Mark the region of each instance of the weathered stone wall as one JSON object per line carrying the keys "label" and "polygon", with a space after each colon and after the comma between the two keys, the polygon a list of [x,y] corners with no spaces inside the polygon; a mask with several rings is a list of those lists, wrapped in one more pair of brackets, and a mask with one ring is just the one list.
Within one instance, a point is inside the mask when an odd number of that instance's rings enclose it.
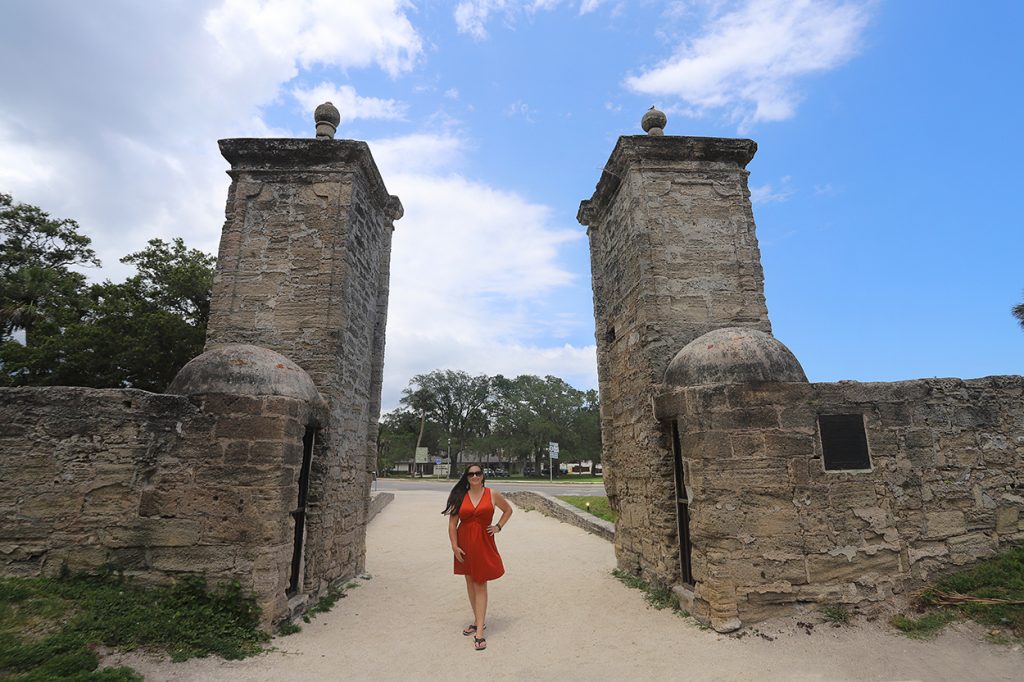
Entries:
{"label": "weathered stone wall", "polygon": [[0,572],[7,575],[56,574],[65,563],[72,570],[94,570],[108,564],[146,581],[161,581],[188,574],[202,574],[215,581],[233,578],[255,594],[267,620],[287,615],[287,595],[294,530],[290,511],[296,504],[303,435],[310,418],[307,404],[290,398],[211,395],[192,399],[133,390],[51,387],[0,389]]}
{"label": "weathered stone wall", "polygon": [[589,230],[601,399],[604,478],[610,502],[620,515],[616,530],[616,550],[619,566],[655,582],[670,583],[679,580],[678,539],[675,521],[672,455],[667,435],[651,413],[651,401],[674,353],[695,338],[718,327],[749,327],[771,332],[763,291],[763,277],[744,167],[757,151],[754,141],[713,138],[628,136],[619,138],[591,199],[582,203],[578,218]]}
{"label": "weathered stone wall", "polygon": [[[776,615],[797,602],[858,604],[864,607],[909,591],[937,574],[992,554],[1004,542],[1024,540],[1024,376],[971,379],[929,379],[891,383],[768,383],[701,386],[670,390],[656,402],[659,417],[678,420],[690,511],[694,585],[691,609],[722,630]],[[864,414],[871,464],[870,471],[840,472],[824,470],[817,416],[824,414]]]}
{"label": "weathered stone wall", "polygon": [[378,491],[371,494],[371,499],[368,514],[368,523],[374,519],[384,508],[394,500],[394,493]]}
{"label": "weathered stone wall", "polygon": [[305,554],[305,590],[315,594],[325,589],[330,582],[363,571],[370,478],[376,451],[393,221],[401,216],[401,204],[387,192],[365,143],[347,140],[301,139],[234,139],[220,141],[222,152],[233,168],[213,295],[207,349],[228,343],[254,344],[284,354],[308,372],[328,404],[329,418],[321,431],[314,454],[310,481]]}
{"label": "weathered stone wall", "polygon": [[504,492],[504,496],[517,506],[525,510],[535,510],[545,515],[581,528],[606,540],[614,543],[615,525],[600,518],[587,513],[553,496],[540,492],[522,491]]}

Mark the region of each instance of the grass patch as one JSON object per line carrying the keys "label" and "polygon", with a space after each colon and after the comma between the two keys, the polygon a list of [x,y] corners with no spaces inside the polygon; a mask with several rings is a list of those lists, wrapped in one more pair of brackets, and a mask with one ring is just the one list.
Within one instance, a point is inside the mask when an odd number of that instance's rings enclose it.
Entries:
{"label": "grass patch", "polygon": [[619,569],[614,569],[611,574],[628,587],[640,590],[644,593],[644,598],[651,607],[657,610],[662,610],[669,607],[678,615],[685,617],[690,614],[682,609],[676,596],[670,589],[651,585],[637,576]]}
{"label": "grass patch", "polygon": [[276,634],[280,636],[286,636],[298,633],[302,630],[302,626],[289,621],[282,621],[277,625]]}
{"label": "grass patch", "polygon": [[[1017,546],[990,559],[983,561],[968,569],[941,579],[931,588],[922,593],[920,601],[923,605],[955,609],[961,614],[983,624],[1008,630],[1015,638],[1024,639],[1024,546]],[[964,597],[971,598],[960,603],[947,603],[960,601]],[[1019,602],[1014,604],[1004,602]]]}
{"label": "grass patch", "polygon": [[832,604],[824,607],[821,612],[825,621],[836,626],[842,626],[849,625],[851,618],[851,614],[844,604]]}
{"label": "grass patch", "polygon": [[168,652],[174,661],[214,654],[233,660],[257,653],[269,636],[258,629],[260,613],[253,598],[244,596],[237,582],[211,591],[203,579],[189,578],[169,587],[145,588],[116,575],[51,578],[0,578],[0,678],[24,681],[61,679],[90,680],[142,680],[141,676],[127,668],[114,668],[97,671],[98,660],[94,649],[100,645],[128,651],[143,647]]}
{"label": "grass patch", "polygon": [[[612,523],[617,522],[617,514],[611,508],[607,497],[603,496],[558,496],[558,498],[582,510],[587,511],[593,515]],[[588,510],[587,506],[588,502],[590,506]]]}
{"label": "grass patch", "polygon": [[995,629],[989,632],[994,641],[1008,642],[1024,640],[1024,546],[1016,546],[966,569],[942,578],[930,587],[922,591],[916,601],[919,608],[926,613],[920,618],[897,616],[890,621],[894,626],[911,636],[931,636],[947,623],[960,615]]}
{"label": "grass patch", "polygon": [[941,611],[937,611],[915,618],[902,615],[894,615],[889,623],[909,637],[916,639],[930,639],[937,635],[954,617],[952,613]]}
{"label": "grass patch", "polygon": [[[343,585],[337,584],[333,584],[328,587],[328,591],[326,595],[322,597],[312,606],[303,613],[302,618],[305,623],[309,623],[313,617],[320,613],[324,613],[330,611],[340,599],[346,598],[346,590],[358,588],[362,584],[353,580]],[[369,574],[361,576],[364,579],[370,579]]]}

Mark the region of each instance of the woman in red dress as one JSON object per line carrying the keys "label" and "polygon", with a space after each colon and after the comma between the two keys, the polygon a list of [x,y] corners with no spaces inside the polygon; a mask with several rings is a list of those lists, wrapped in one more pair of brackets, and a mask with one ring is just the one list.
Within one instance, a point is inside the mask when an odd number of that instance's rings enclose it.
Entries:
{"label": "woman in red dress", "polygon": [[[512,514],[511,506],[500,493],[484,486],[483,468],[478,464],[470,464],[451,491],[443,514],[449,515],[448,531],[454,556],[454,574],[465,576],[469,599],[474,615],[474,623],[463,629],[463,636],[474,635],[474,648],[478,651],[486,650],[486,638],[475,636],[484,634],[487,603],[487,581],[496,579],[504,575],[504,567],[495,543],[494,535],[502,530]],[[503,512],[499,522],[492,525],[495,506]]]}

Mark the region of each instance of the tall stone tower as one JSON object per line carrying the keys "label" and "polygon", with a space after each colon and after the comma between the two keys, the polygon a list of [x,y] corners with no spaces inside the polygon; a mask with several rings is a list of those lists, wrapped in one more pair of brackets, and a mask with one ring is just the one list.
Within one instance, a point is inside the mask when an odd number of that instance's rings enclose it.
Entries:
{"label": "tall stone tower", "polygon": [[304,592],[317,593],[330,581],[363,571],[365,552],[365,531],[371,473],[375,456],[381,392],[393,222],[403,215],[400,200],[388,193],[366,142],[332,139],[340,115],[329,102],[316,108],[317,139],[221,139],[220,150],[231,166],[226,215],[218,257],[207,340],[207,350],[227,344],[250,344],[271,349],[294,361],[309,374],[328,406],[328,416],[317,432],[308,477],[308,497],[305,502]]}
{"label": "tall stone tower", "polygon": [[759,254],[745,168],[757,149],[753,140],[672,136],[663,136],[664,114],[653,110],[643,117],[646,136],[620,136],[591,198],[581,203],[577,219],[589,229],[601,406],[605,485],[612,505],[619,513],[615,545],[619,566],[666,585],[680,581],[680,532],[677,521],[671,437],[653,415],[652,400],[675,352],[705,332],[724,327],[749,327],[770,333]]}

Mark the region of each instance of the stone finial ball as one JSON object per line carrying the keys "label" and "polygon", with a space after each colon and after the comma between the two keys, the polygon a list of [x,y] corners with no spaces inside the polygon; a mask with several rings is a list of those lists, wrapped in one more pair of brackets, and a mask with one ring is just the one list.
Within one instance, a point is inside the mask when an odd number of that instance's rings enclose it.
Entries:
{"label": "stone finial ball", "polygon": [[337,127],[340,122],[340,112],[329,100],[316,107],[314,114],[315,123],[327,122]]}
{"label": "stone finial ball", "polygon": [[317,138],[333,138],[340,120],[340,112],[332,103],[328,101],[316,107],[314,114]]}
{"label": "stone finial ball", "polygon": [[663,135],[667,120],[665,113],[652,106],[643,116],[641,122],[642,129],[650,135],[655,136]]}

